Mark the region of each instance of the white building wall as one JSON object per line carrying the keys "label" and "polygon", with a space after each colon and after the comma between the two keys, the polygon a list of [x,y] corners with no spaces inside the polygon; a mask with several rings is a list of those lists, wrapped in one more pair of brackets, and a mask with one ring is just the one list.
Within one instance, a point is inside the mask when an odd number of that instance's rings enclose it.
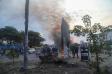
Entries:
{"label": "white building wall", "polygon": [[112,40],[112,31],[108,32],[106,32],[106,40]]}

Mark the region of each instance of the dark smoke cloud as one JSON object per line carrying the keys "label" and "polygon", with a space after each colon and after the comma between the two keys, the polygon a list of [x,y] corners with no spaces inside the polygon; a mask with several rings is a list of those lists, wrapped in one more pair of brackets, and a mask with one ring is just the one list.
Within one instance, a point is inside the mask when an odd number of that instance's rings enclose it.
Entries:
{"label": "dark smoke cloud", "polygon": [[52,39],[56,44],[57,42],[60,38],[60,31],[61,19],[64,13],[64,12],[63,8],[61,8],[59,3],[60,3],[61,0],[60,1],[56,0],[50,0],[44,1],[46,0],[42,0],[38,1],[38,3],[34,2],[36,3],[32,2],[30,6],[31,12],[29,12],[34,14],[30,14],[34,16],[35,16],[38,21],[43,25],[43,29],[49,32],[49,36],[51,40]]}
{"label": "dark smoke cloud", "polygon": [[37,3],[32,2],[30,6],[31,13],[30,11],[31,15],[35,16],[40,23],[44,24],[44,26],[43,27],[47,28],[45,29],[49,31],[50,30],[55,26],[60,24],[60,20],[62,16],[63,12],[62,8],[60,7],[57,0],[50,0],[44,1],[46,0],[39,0],[41,1],[37,1],[39,2]]}

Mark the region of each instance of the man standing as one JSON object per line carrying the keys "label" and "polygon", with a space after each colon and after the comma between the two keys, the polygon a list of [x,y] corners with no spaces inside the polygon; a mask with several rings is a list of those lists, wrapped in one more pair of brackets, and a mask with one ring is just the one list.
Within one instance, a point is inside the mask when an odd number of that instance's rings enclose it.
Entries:
{"label": "man standing", "polygon": [[73,57],[74,59],[75,55],[76,55],[78,59],[78,52],[79,46],[76,42],[75,44],[71,44],[70,48],[72,52]]}

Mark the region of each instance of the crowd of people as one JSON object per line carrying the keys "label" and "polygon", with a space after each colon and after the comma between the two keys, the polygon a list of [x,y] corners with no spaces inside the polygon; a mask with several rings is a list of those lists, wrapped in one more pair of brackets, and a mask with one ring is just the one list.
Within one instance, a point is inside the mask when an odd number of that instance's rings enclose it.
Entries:
{"label": "crowd of people", "polygon": [[[78,57],[81,56],[81,60],[85,60],[84,59],[88,60],[89,53],[88,49],[87,44],[83,44],[85,43],[81,44],[72,44],[69,49],[71,50],[69,51],[73,53],[71,53],[73,58],[80,58]],[[39,58],[42,59],[45,57],[48,58],[49,57],[54,58],[58,56],[58,52],[59,54],[58,48],[55,47],[57,46],[51,47],[48,45],[44,45],[42,49],[41,50],[41,54],[39,54]],[[79,54],[80,54],[81,55],[79,55]]]}

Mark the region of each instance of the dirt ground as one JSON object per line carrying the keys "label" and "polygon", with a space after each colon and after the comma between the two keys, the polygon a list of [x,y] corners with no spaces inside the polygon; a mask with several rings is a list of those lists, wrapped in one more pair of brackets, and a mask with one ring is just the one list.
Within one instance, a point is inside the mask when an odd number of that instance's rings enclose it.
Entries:
{"label": "dirt ground", "polygon": [[32,73],[34,74],[92,74],[92,73],[89,69],[85,67],[86,68],[76,65],[62,65],[48,64],[44,64],[42,65],[37,67],[37,68],[29,70],[28,73],[34,72]]}
{"label": "dirt ground", "polygon": [[[73,64],[58,64],[50,63],[42,64],[38,64],[34,63],[36,64],[32,63],[34,64],[30,64],[28,71],[27,69],[27,74],[93,74],[92,71],[92,69],[91,71],[87,65],[77,63]],[[25,74],[22,72],[20,72],[20,63],[17,63],[13,65],[10,63],[6,63],[8,64],[4,64],[0,65],[0,74]]]}

